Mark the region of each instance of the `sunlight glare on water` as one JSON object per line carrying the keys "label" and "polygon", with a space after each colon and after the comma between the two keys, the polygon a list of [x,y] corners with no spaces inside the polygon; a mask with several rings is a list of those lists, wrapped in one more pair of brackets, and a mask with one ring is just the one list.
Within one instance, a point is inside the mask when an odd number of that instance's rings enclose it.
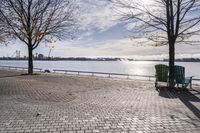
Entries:
{"label": "sunlight glare on water", "polygon": [[149,70],[149,66],[153,66],[155,64],[154,62],[144,61],[134,61],[130,62],[129,61],[125,62],[122,62],[127,66],[127,70],[128,72],[126,73],[130,73],[136,75],[152,75],[152,70]]}

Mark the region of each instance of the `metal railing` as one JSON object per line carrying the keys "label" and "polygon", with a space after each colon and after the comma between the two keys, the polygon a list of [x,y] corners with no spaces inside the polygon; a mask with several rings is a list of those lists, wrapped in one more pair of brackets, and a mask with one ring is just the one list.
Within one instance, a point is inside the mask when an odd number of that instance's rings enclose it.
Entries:
{"label": "metal railing", "polygon": [[104,75],[108,75],[106,76],[109,77],[109,78],[113,76],[122,76],[127,78],[128,79],[131,77],[137,77],[144,78],[148,78],[149,82],[150,80],[155,78],[155,76],[141,75],[126,74],[114,73],[99,72],[84,71],[67,70],[53,69],[54,72],[64,72],[65,74],[74,73],[78,74],[79,75],[84,74],[88,74],[92,76]]}
{"label": "metal railing", "polygon": [[[0,66],[0,68],[6,68],[12,70],[12,69],[17,70],[28,70],[28,68],[26,67],[22,67],[8,66]],[[40,71],[41,73],[42,69],[43,68],[33,68],[33,70],[38,71]]]}
{"label": "metal railing", "polygon": [[[66,74],[72,74],[74,73],[78,75],[82,75],[87,74],[92,76],[107,75],[107,77],[112,78],[110,77],[119,76],[117,77],[122,76],[128,78],[126,79],[131,79],[131,77],[145,78],[149,80],[149,81],[151,80],[155,80],[155,76],[149,75],[139,75],[127,74],[115,73],[99,72],[83,71],[68,70],[54,69],[53,70],[54,74],[56,72],[62,72]],[[12,70],[12,69],[17,70],[28,70],[28,68],[27,67],[23,67],[7,66],[0,66],[0,68],[6,68]],[[42,72],[43,69],[41,68],[33,68],[33,70]],[[193,78],[193,82],[194,81],[200,82],[200,78]]]}
{"label": "metal railing", "polygon": [[[145,78],[149,80],[149,81],[151,80],[155,80],[155,76],[149,75],[139,75],[127,74],[113,73],[99,72],[83,71],[68,70],[54,69],[53,70],[54,73],[59,72],[64,72],[66,74],[71,73],[69,74],[76,73],[77,75],[86,74],[91,74],[89,75],[93,76],[97,75],[95,76],[102,75],[107,75],[109,78],[113,76],[123,76],[127,78],[128,80],[130,77],[134,77]],[[198,78],[194,78],[191,80],[196,81],[198,81],[199,83],[200,79]]]}
{"label": "metal railing", "polygon": [[193,78],[192,80],[196,81],[200,81],[200,79],[198,78]]}

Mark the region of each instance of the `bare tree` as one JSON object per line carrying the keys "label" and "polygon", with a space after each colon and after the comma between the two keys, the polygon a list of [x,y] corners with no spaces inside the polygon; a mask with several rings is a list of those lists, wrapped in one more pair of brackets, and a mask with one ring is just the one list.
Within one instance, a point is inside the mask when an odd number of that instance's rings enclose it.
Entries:
{"label": "bare tree", "polygon": [[7,34],[6,34],[4,26],[4,22],[2,18],[3,18],[0,14],[0,44],[2,44],[6,43],[6,38]]}
{"label": "bare tree", "polygon": [[4,26],[9,34],[16,39],[18,39],[25,43],[28,47],[29,58],[28,65],[29,68],[27,73],[32,74],[33,72],[33,50],[38,47],[39,44],[43,42],[50,42],[53,40],[70,38],[76,29],[76,21],[75,16],[78,8],[75,4],[74,0],[1,0],[0,5],[0,14],[4,20]]}
{"label": "bare tree", "polygon": [[154,0],[142,1],[145,2],[149,2],[146,4],[142,3],[141,0],[110,0],[115,5],[118,12],[121,16],[121,20],[125,21],[132,24],[132,29],[134,32],[135,38],[141,37],[145,37],[152,41],[156,42],[156,45],[164,45],[169,44],[169,78],[170,86],[174,86],[174,71],[175,49],[175,44],[182,42],[191,42],[187,40],[194,35],[200,34],[200,0]]}

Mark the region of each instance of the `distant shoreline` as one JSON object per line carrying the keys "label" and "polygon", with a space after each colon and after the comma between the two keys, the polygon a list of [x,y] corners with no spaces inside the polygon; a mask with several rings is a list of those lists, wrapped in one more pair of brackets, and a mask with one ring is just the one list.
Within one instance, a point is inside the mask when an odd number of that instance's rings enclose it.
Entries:
{"label": "distant shoreline", "polygon": [[[34,61],[131,61],[129,62],[134,61],[151,61],[164,62],[168,62],[168,59],[160,60],[140,60],[132,59],[116,58],[55,58],[51,59],[45,58],[47,59],[34,59]],[[185,58],[181,59],[176,59],[175,62],[200,62],[200,59],[196,58]],[[28,61],[28,59],[22,58],[18,59],[14,58],[0,58],[0,60],[9,61]]]}

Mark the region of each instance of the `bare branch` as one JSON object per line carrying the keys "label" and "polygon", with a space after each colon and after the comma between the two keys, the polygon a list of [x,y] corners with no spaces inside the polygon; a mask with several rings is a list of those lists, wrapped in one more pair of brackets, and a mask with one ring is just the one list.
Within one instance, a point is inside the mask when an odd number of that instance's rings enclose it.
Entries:
{"label": "bare branch", "polygon": [[34,49],[42,42],[46,41],[47,40],[49,41],[59,39],[66,39],[70,37],[76,29],[76,19],[75,14],[78,9],[79,8],[75,5],[74,0],[26,0],[28,1],[20,0],[2,0],[0,3],[0,13],[3,17],[4,20],[5,18],[5,24],[7,28],[7,31],[9,31],[16,37]]}
{"label": "bare branch", "polygon": [[[200,18],[199,14],[200,10],[200,0],[152,0],[152,4],[146,5],[138,0],[111,0],[109,1],[113,2],[117,10],[116,10],[121,16],[121,20],[131,24],[135,26],[130,30],[133,30],[134,34],[133,36],[140,36],[143,38],[145,35],[150,40],[154,42],[155,42],[156,39],[151,39],[157,35],[155,33],[161,32],[165,32],[165,34],[169,37],[165,38],[165,42],[173,41],[174,42],[182,40],[183,41],[187,41],[189,35],[191,36],[195,33],[199,33],[200,29]],[[187,38],[183,36],[187,34]],[[160,36],[157,36],[158,40]],[[162,35],[161,38],[163,40]]]}

